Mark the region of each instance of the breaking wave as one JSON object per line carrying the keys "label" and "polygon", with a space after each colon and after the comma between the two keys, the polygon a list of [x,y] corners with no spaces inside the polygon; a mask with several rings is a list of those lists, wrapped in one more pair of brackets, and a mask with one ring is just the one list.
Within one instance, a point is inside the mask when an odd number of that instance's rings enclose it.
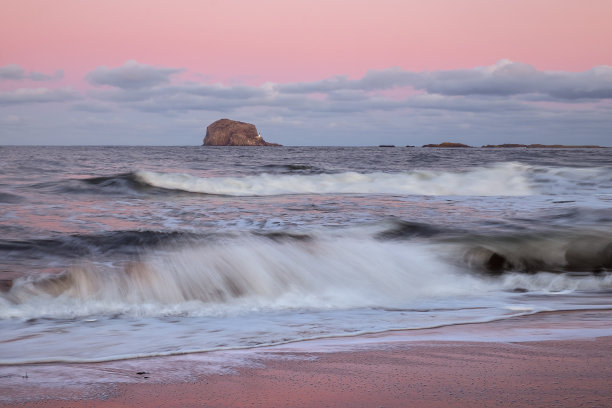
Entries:
{"label": "breaking wave", "polygon": [[[527,274],[512,269],[503,274],[478,272],[479,268],[489,268],[495,253],[509,263],[517,260],[510,253],[479,246],[475,243],[406,241],[358,237],[309,236],[283,237],[249,235],[218,240],[209,244],[184,245],[169,251],[150,253],[120,264],[81,263],[60,274],[16,279],[9,290],[0,295],[2,318],[28,318],[126,314],[153,316],[175,315],[212,316],[238,314],[260,310],[341,309],[376,307],[404,308],[411,307],[423,300],[485,296],[493,292],[521,290],[538,291],[611,290],[612,274],[604,271],[597,274],[554,273],[541,269]],[[599,240],[603,256],[608,256],[609,249]],[[526,260],[538,252],[522,254]]]}
{"label": "breaking wave", "polygon": [[253,236],[216,244],[184,247],[168,254],[158,255],[153,254],[117,267],[89,264],[74,267],[62,274],[43,278],[27,278],[16,281],[4,298],[16,307],[7,309],[25,311],[38,300],[47,299],[44,303],[50,315],[112,313],[162,314],[170,310],[180,313],[206,314],[228,313],[260,309],[324,308],[347,308],[399,304],[418,297],[470,293],[477,284],[476,279],[467,276],[457,277],[449,267],[418,245],[406,245],[394,242],[346,239],[334,242],[323,239],[297,240],[277,240]]}
{"label": "breaking wave", "polygon": [[[204,177],[183,173],[156,172],[143,170],[109,176],[102,176],[38,184],[32,187],[56,193],[93,193],[127,195],[191,193],[234,196],[265,196],[311,194],[384,194],[442,196],[507,196],[595,194],[599,196],[612,195],[612,173],[606,168],[578,168],[535,166],[513,162],[504,162],[491,165],[460,170],[437,170],[415,169],[402,172],[327,172],[317,167],[305,165],[262,165],[264,172],[246,176],[238,175],[223,177]],[[6,201],[15,199],[7,196]]]}
{"label": "breaking wave", "polygon": [[523,166],[515,163],[507,163],[490,167],[483,167],[461,172],[425,170],[415,170],[402,173],[385,173],[381,172],[369,173],[346,172],[331,174],[270,174],[266,173],[249,176],[233,177],[202,178],[187,174],[140,171],[134,173],[136,179],[143,184],[164,189],[207,194],[238,196],[266,196],[290,194],[392,194],[425,195],[514,196],[529,195],[533,193],[531,185]]}

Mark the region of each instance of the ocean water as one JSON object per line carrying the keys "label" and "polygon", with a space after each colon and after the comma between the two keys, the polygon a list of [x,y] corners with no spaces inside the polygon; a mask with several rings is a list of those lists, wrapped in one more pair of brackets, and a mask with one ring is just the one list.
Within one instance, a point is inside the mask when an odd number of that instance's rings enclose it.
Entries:
{"label": "ocean water", "polygon": [[232,349],[244,349],[322,338],[495,321],[547,311],[612,309],[612,152],[608,149],[470,149],[331,147],[0,147],[0,366],[50,362],[97,362]]}

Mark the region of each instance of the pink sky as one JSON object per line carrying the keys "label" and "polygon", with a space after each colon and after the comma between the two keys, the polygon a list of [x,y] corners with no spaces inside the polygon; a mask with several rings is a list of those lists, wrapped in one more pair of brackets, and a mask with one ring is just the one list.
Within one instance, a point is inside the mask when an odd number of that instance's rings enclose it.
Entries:
{"label": "pink sky", "polygon": [[60,68],[65,71],[65,82],[78,86],[84,75],[99,66],[117,67],[129,59],[152,65],[186,68],[189,72],[207,75],[213,80],[237,80],[253,84],[269,81],[279,82],[315,80],[341,74],[359,78],[368,70],[396,67],[414,71],[462,68],[490,65],[501,59],[525,62],[543,70],[583,71],[598,65],[612,65],[612,48],[608,46],[612,38],[612,1],[606,0],[330,0],[255,0],[115,0],[93,1],[69,0],[3,0],[0,30],[0,65],[17,64],[27,70],[51,74]]}
{"label": "pink sky", "polygon": [[612,120],[612,0],[37,0],[0,0],[0,144],[199,144],[203,126],[223,116],[258,124],[271,141],[286,144],[329,145],[426,144],[451,139],[469,144],[514,143],[608,144]]}

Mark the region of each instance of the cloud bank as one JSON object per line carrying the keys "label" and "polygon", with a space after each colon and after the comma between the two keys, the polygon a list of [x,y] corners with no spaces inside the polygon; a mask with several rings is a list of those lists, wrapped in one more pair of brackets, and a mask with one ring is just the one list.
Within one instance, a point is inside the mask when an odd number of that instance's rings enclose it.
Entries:
{"label": "cloud bank", "polygon": [[137,61],[129,60],[122,66],[118,68],[108,68],[104,66],[97,68],[88,74],[85,78],[91,85],[106,85],[126,90],[132,90],[145,88],[165,84],[170,82],[170,77],[183,71],[182,69],[155,67],[144,64],[139,64]]}
{"label": "cloud bank", "polygon": [[[269,82],[257,85],[237,84],[229,85],[184,79],[189,73],[183,68],[153,66],[132,61],[116,68],[98,67],[84,77],[91,89],[79,93],[67,88],[58,89],[36,88],[0,93],[0,105],[7,107],[50,102],[65,104],[66,114],[97,115],[88,117],[100,129],[100,118],[107,116],[123,126],[134,135],[134,144],[139,144],[138,133],[142,123],[157,124],[154,131],[161,132],[151,144],[174,144],[177,139],[168,135],[185,132],[185,144],[198,144],[202,128],[219,117],[230,117],[253,122],[272,131],[268,139],[286,144],[335,144],[374,145],[381,143],[416,144],[454,140],[475,144],[511,142],[524,143],[611,144],[609,133],[612,128],[612,66],[598,66],[584,72],[542,71],[525,63],[502,60],[492,65],[467,69],[411,72],[400,68],[368,71],[361,79],[341,75],[310,82],[276,83]],[[19,66],[9,65],[0,69],[0,77],[7,80],[33,79],[34,72],[27,74]],[[24,112],[9,112],[22,118]]]}
{"label": "cloud bank", "polygon": [[0,67],[0,80],[20,81],[22,80],[43,81],[58,80],[63,78],[64,74],[63,70],[57,70],[54,74],[50,75],[45,74],[37,72],[32,72],[26,73],[25,69],[20,66],[16,64],[12,64]]}
{"label": "cloud bank", "polygon": [[0,105],[13,105],[39,103],[48,103],[52,102],[56,103],[67,102],[81,99],[81,96],[70,88],[53,89],[43,88],[22,88],[12,91],[4,92],[0,92]]}
{"label": "cloud bank", "polygon": [[612,66],[599,66],[585,72],[539,71],[531,65],[503,60],[492,66],[469,69],[438,71],[412,72],[396,68],[368,72],[362,79],[353,80],[340,76],[314,82],[288,84],[279,86],[280,91],[300,94],[317,92],[328,93],[343,90],[375,91],[392,89],[406,86],[432,94],[452,96],[484,95],[497,96],[511,96],[532,94],[561,99],[612,99]]}
{"label": "cloud bank", "polygon": [[[350,79],[345,76],[338,76],[318,81],[280,84],[266,83],[258,86],[210,84],[187,82],[174,85],[169,79],[183,69],[153,67],[132,62],[116,69],[98,68],[87,76],[88,81],[95,85],[110,85],[115,89],[94,91],[89,95],[95,99],[125,104],[136,110],[152,112],[176,112],[194,110],[223,110],[250,107],[265,107],[307,112],[324,111],[347,112],[360,112],[371,109],[430,108],[476,111],[490,108],[494,110],[499,103],[514,104],[538,101],[571,103],[594,102],[612,99],[612,66],[599,66],[583,73],[539,71],[530,65],[503,60],[492,66],[458,70],[415,72],[395,68],[368,72],[360,79]],[[384,93],[393,90],[404,90],[404,97],[392,98]]]}

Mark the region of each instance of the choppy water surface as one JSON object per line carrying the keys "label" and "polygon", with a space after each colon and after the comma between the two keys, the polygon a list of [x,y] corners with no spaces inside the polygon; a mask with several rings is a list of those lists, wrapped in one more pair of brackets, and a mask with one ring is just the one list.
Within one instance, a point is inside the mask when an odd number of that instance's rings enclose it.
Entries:
{"label": "choppy water surface", "polygon": [[101,361],[212,350],[255,347],[324,337],[490,321],[550,310],[611,309],[612,269],[612,155],[608,149],[295,148],[117,147],[0,147],[0,364]]}

